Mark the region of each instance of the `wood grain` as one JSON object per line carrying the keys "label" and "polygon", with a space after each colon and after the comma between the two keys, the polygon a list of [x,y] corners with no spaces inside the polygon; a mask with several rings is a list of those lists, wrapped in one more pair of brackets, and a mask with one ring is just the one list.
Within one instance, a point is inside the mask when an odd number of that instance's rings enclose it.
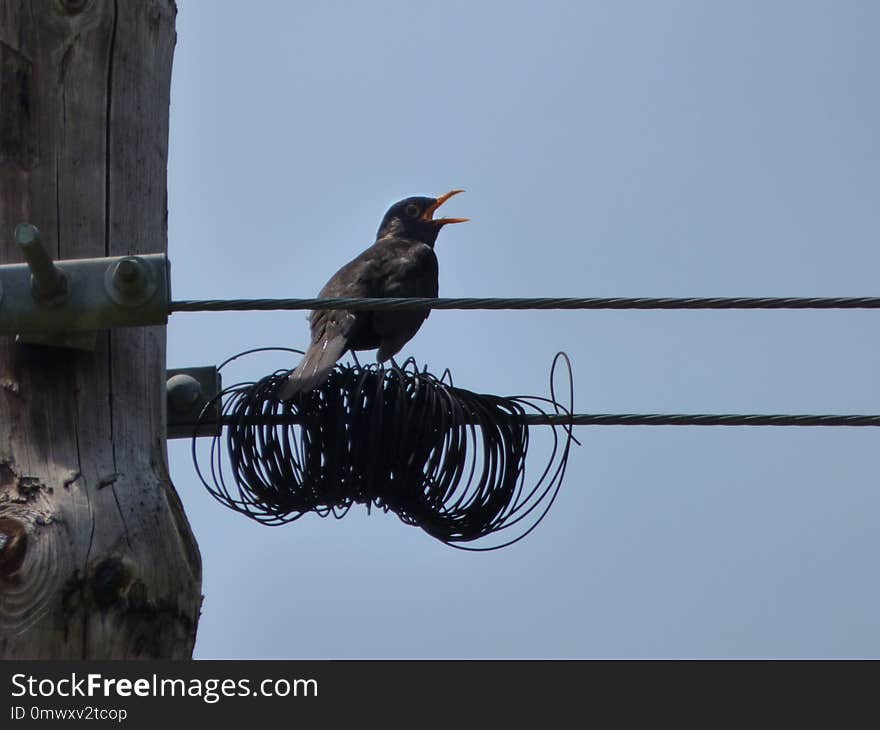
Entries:
{"label": "wood grain", "polygon": [[[201,566],[198,548],[168,473],[165,446],[165,327],[101,331],[94,353],[24,345],[0,337],[0,545],[0,618],[0,656],[7,658],[185,658],[191,656],[200,606]],[[166,251],[168,119],[176,8],[172,0],[0,0],[0,263],[22,261],[11,237],[16,222],[37,224],[52,255],[71,258]]]}

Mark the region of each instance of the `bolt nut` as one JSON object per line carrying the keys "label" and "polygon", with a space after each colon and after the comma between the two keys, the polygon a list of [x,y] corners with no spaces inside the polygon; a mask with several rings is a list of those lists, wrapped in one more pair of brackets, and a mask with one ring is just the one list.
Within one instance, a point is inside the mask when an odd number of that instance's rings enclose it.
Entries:
{"label": "bolt nut", "polygon": [[131,258],[124,258],[117,264],[115,276],[117,281],[129,284],[135,281],[139,278],[140,271],[137,259]]}
{"label": "bolt nut", "polygon": [[105,290],[112,300],[120,306],[131,307],[141,306],[151,299],[156,292],[158,287],[155,276],[149,263],[139,256],[129,256],[120,259],[108,266],[105,275]]}

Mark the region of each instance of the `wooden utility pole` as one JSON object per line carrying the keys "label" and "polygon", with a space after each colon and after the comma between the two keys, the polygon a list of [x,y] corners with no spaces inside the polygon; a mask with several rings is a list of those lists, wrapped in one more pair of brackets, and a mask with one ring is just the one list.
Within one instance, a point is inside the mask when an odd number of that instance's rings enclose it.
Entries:
{"label": "wooden utility pole", "polygon": [[[0,658],[190,658],[200,609],[201,565],[197,546],[167,470],[165,439],[165,327],[138,327],[99,332],[95,352],[17,344],[10,338],[0,338]],[[168,119],[176,8],[173,0],[0,0],[0,264],[23,261],[13,239],[13,227],[22,220],[38,225],[48,250],[58,259],[164,252],[167,245],[167,190]]]}

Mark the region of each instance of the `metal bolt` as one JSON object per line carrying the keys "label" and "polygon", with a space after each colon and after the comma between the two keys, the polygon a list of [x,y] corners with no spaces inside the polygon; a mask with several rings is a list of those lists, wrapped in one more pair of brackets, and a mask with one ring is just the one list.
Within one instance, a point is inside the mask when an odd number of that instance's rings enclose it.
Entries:
{"label": "metal bolt", "polygon": [[157,287],[155,278],[152,274],[150,265],[143,259],[137,256],[129,256],[120,259],[108,266],[105,276],[105,289],[113,301],[122,306],[139,306],[145,303],[155,294]]}
{"label": "metal bolt", "polygon": [[127,283],[132,283],[138,279],[140,272],[139,264],[135,259],[127,258],[120,261],[117,266],[116,273],[118,279]]}
{"label": "metal bolt", "polygon": [[63,303],[68,298],[68,288],[66,275],[54,263],[42,244],[39,231],[36,226],[28,223],[21,223],[16,226],[15,233],[15,240],[22,250],[32,275],[32,284],[34,297],[40,302],[53,306]]}
{"label": "metal bolt", "polygon": [[183,374],[177,374],[168,379],[166,384],[169,407],[176,412],[181,413],[187,413],[197,404],[202,394],[202,390],[199,381],[189,375]]}
{"label": "metal bolt", "polygon": [[[222,389],[221,376],[215,367],[194,367],[190,368],[168,370],[166,375],[167,401],[167,438],[191,438],[195,435],[219,435],[221,431],[220,420],[220,402],[219,395]],[[204,423],[196,425],[202,419]]]}
{"label": "metal bolt", "polygon": [[143,281],[141,263],[135,257],[129,257],[121,260],[116,264],[113,274],[114,284],[121,293],[132,294],[138,292],[143,286]]}

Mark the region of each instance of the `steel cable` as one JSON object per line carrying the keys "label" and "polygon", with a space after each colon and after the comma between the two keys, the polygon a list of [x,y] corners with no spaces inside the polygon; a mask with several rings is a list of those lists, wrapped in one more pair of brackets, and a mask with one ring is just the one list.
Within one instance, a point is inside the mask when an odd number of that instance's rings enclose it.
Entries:
{"label": "steel cable", "polygon": [[176,300],[169,303],[169,311],[173,312],[343,309],[354,310],[394,310],[419,308],[471,310],[567,310],[610,309],[880,309],[880,297],[769,297],[613,298],[597,298],[545,297],[539,298],[314,298],[206,300]]}

